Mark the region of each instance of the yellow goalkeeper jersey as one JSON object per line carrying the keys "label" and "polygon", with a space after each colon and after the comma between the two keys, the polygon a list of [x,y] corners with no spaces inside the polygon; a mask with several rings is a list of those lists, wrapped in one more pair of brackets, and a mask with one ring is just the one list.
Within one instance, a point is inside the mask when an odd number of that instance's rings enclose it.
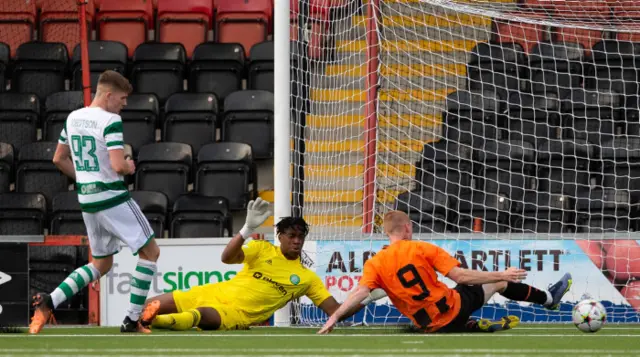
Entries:
{"label": "yellow goalkeeper jersey", "polygon": [[285,305],[289,301],[306,295],[317,306],[331,295],[325,287],[318,275],[304,266],[300,259],[289,260],[282,254],[281,249],[266,241],[254,240],[243,246],[244,258],[244,268],[234,277],[228,281],[212,284],[218,292],[218,300],[222,300],[240,310],[254,323],[267,320],[273,313]]}

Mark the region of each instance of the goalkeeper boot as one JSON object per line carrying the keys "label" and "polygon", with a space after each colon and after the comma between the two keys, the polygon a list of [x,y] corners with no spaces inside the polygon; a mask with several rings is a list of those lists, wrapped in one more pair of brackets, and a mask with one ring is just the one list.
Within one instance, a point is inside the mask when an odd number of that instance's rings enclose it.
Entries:
{"label": "goalkeeper boot", "polygon": [[131,320],[127,315],[121,325],[120,331],[123,333],[141,333],[150,334],[151,330],[143,326],[140,322],[141,321],[135,321]]}
{"label": "goalkeeper boot", "polygon": [[512,316],[506,316],[497,321],[493,321],[489,319],[481,319],[477,321],[477,327],[480,331],[493,333],[494,332],[507,330],[511,329],[515,327],[519,324],[520,320],[517,316],[510,315]]}
{"label": "goalkeeper boot", "polygon": [[53,315],[52,313],[54,308],[52,300],[50,295],[45,293],[38,293],[33,297],[32,304],[35,308],[34,314],[31,322],[29,328],[29,334],[38,334],[42,329],[47,322],[51,319]]}
{"label": "goalkeeper boot", "polygon": [[566,273],[558,282],[552,285],[548,289],[549,293],[551,294],[552,300],[551,304],[544,306],[548,309],[553,310],[557,310],[561,301],[562,297],[568,292],[572,284],[572,277],[570,273]]}
{"label": "goalkeeper boot", "polygon": [[160,300],[154,300],[147,304],[144,308],[141,315],[140,321],[143,326],[148,328],[156,317],[160,309]]}

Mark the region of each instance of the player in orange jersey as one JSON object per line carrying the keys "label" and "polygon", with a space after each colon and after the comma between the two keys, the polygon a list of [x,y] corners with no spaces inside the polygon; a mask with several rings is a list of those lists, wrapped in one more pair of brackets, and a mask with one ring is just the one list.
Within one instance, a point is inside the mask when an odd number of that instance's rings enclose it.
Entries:
{"label": "player in orange jersey", "polygon": [[[512,321],[509,317],[497,322],[489,322],[483,319],[470,326],[468,322],[472,312],[482,307],[496,292],[508,299],[540,304],[549,309],[557,309],[562,297],[568,292],[572,282],[571,275],[567,273],[555,284],[549,287],[548,292],[520,282],[528,276],[525,270],[511,267],[504,271],[488,272],[460,268],[460,263],[443,249],[427,242],[412,241],[412,225],[407,215],[399,211],[391,211],[384,216],[384,230],[390,240],[390,244],[365,263],[362,277],[358,286],[341,306],[329,319],[319,332],[323,334],[331,331],[336,323],[344,313],[368,297],[376,289],[383,289],[397,309],[424,332],[435,332],[496,331],[509,328]],[[453,290],[439,280],[436,271],[458,283]]]}

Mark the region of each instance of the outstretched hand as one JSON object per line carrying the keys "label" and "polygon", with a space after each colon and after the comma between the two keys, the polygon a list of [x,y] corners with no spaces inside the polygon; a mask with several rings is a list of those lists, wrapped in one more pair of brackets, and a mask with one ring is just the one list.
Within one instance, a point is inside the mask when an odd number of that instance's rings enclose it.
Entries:
{"label": "outstretched hand", "polygon": [[270,204],[266,201],[259,197],[254,201],[249,201],[247,208],[247,214],[245,223],[245,227],[251,232],[252,232],[263,224],[268,218],[272,214],[270,210]]}
{"label": "outstretched hand", "polygon": [[332,317],[330,317],[328,321],[325,324],[317,333],[318,334],[326,334],[330,333],[333,329],[337,321]]}
{"label": "outstretched hand", "polygon": [[509,267],[507,270],[503,271],[503,280],[506,281],[511,282],[518,283],[525,279],[527,276],[527,271],[523,269],[519,269],[514,267]]}

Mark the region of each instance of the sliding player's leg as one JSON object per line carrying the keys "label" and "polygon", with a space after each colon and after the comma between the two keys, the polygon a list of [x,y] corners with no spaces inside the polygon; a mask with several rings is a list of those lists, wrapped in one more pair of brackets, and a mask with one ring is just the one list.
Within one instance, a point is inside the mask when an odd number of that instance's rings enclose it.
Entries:
{"label": "sliding player's leg", "polygon": [[562,298],[569,290],[572,284],[572,276],[567,272],[559,281],[549,287],[548,290],[542,290],[527,284],[522,283],[504,282],[489,284],[484,284],[483,287],[485,298],[485,304],[496,292],[508,299],[516,301],[524,301],[538,304],[553,310],[557,309]]}
{"label": "sliding player's leg", "polygon": [[35,308],[34,315],[30,324],[30,333],[35,334],[39,333],[47,322],[50,320],[54,309],[64,302],[68,300],[92,282],[97,280],[111,269],[113,262],[113,255],[119,252],[119,248],[118,241],[100,224],[101,212],[91,214],[89,213],[83,213],[84,222],[87,229],[88,237],[93,261],[77,269],[73,272],[50,294],[41,292],[34,295],[32,304]]}

